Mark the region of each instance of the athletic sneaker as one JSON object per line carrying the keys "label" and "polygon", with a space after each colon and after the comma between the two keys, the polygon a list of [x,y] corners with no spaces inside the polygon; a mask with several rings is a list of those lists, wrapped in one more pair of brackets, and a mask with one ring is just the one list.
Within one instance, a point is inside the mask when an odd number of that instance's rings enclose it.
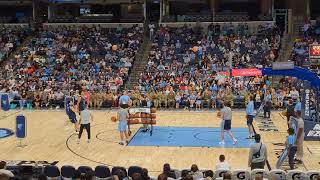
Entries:
{"label": "athletic sneaker", "polygon": [[77,142],[78,145],[80,143],[80,139],[78,139]]}
{"label": "athletic sneaker", "polygon": [[224,141],[220,141],[219,143],[220,145],[224,145],[226,143]]}
{"label": "athletic sneaker", "polygon": [[122,142],[119,142],[119,145],[126,145]]}
{"label": "athletic sneaker", "polygon": [[87,143],[90,143],[90,139],[89,140],[88,138]]}
{"label": "athletic sneaker", "polygon": [[238,140],[236,139],[234,139],[233,144],[233,145],[237,144]]}

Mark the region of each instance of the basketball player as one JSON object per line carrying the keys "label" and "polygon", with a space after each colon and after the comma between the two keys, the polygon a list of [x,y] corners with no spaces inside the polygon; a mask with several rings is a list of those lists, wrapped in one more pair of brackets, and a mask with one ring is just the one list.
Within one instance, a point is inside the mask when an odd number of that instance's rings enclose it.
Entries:
{"label": "basketball player", "polygon": [[218,143],[222,145],[225,144],[224,139],[224,132],[226,131],[229,135],[233,141],[233,144],[236,144],[237,142],[237,138],[236,140],[231,130],[231,125],[232,115],[232,111],[230,107],[230,102],[222,102],[222,107],[223,107],[220,112],[221,112],[221,120],[222,118],[221,125],[221,141]]}
{"label": "basketball player", "polygon": [[126,109],[126,105],[121,104],[117,116],[118,121],[119,119],[118,129],[120,133],[120,137],[121,141],[119,143],[120,145],[124,145],[128,144],[128,137],[127,125],[127,121],[129,117],[129,113],[127,107]]}
{"label": "basketball player", "polygon": [[249,100],[250,100],[248,104],[247,103],[246,112],[247,124],[249,132],[249,139],[254,138],[254,133],[252,123],[253,123],[254,113],[254,106],[253,97],[251,96],[250,95]]}
{"label": "basketball player", "polygon": [[78,132],[78,126],[76,114],[78,111],[77,103],[75,103],[71,101],[70,100],[69,106],[70,104],[70,109],[68,114],[69,118],[69,119],[74,125],[76,133]]}
{"label": "basketball player", "polygon": [[85,106],[84,110],[80,111],[80,129],[78,137],[78,139],[77,143],[79,144],[80,142],[81,136],[83,132],[83,129],[86,129],[88,137],[88,138],[87,142],[90,143],[91,134],[90,129],[90,122],[94,120],[93,119],[91,112],[88,110],[88,106],[86,103]]}

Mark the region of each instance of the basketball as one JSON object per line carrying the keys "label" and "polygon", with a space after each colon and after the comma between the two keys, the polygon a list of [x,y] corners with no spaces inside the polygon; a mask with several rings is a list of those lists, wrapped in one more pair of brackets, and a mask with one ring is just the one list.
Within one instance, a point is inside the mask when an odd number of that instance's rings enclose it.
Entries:
{"label": "basketball", "polygon": [[113,116],[112,115],[111,120],[112,122],[116,122],[117,121],[117,117]]}
{"label": "basketball", "polygon": [[220,111],[217,112],[217,117],[221,118],[222,115]]}
{"label": "basketball", "polygon": [[151,113],[156,113],[156,108],[151,108]]}

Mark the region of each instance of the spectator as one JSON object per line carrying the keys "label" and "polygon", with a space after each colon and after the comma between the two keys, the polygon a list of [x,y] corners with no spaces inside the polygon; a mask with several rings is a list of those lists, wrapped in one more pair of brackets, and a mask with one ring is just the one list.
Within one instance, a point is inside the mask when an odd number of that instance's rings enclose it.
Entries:
{"label": "spectator", "polygon": [[142,179],[145,180],[150,180],[151,179],[148,174],[148,170],[145,168],[143,168],[142,171]]}
{"label": "spectator", "polygon": [[289,165],[291,170],[294,169],[294,157],[297,151],[297,147],[295,137],[295,133],[293,128],[290,128],[286,131],[288,132],[288,136],[286,141],[286,145],[288,149],[288,157]]}
{"label": "spectator", "polygon": [[14,177],[14,175],[11,171],[7,170],[6,169],[6,162],[5,161],[1,161],[0,164],[0,174],[4,174],[8,176],[9,177]]}
{"label": "spectator", "polygon": [[132,175],[131,179],[134,180],[143,180],[141,174],[139,173],[136,173],[132,174]]}
{"label": "spectator", "polygon": [[162,174],[159,175],[157,179],[160,180],[167,180],[168,179],[167,175],[162,173]]}
{"label": "spectator", "polygon": [[163,174],[164,174],[168,175],[166,176],[170,178],[176,179],[176,175],[175,175],[174,171],[172,171],[169,164],[167,162],[165,165],[164,163],[163,170]]}
{"label": "spectator", "polygon": [[260,134],[256,134],[255,137],[255,144],[254,144],[250,146],[250,150],[249,157],[248,166],[251,167],[251,170],[256,169],[264,169],[265,163],[267,160],[267,149],[265,145],[261,143],[261,138]]}
{"label": "spectator", "polygon": [[191,167],[191,172],[190,172],[194,179],[204,178],[203,177],[203,173],[200,171],[199,170],[197,165],[195,164],[194,163]]}
{"label": "spectator", "polygon": [[227,172],[223,174],[223,180],[232,180],[232,176],[231,173]]}
{"label": "spectator", "polygon": [[220,169],[224,169],[229,170],[231,169],[230,165],[225,161],[225,156],[224,155],[220,155],[219,158],[219,162],[216,166],[216,170]]}

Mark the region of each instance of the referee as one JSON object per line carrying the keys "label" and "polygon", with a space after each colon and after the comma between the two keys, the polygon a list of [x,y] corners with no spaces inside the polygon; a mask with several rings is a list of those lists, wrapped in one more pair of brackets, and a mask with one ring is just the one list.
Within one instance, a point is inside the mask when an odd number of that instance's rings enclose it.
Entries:
{"label": "referee", "polygon": [[87,142],[90,143],[91,134],[90,129],[90,122],[94,120],[93,119],[91,112],[88,110],[88,106],[86,103],[84,110],[83,109],[80,113],[80,129],[78,137],[78,142],[77,140],[78,145],[80,142],[81,136],[83,132],[83,129],[86,129],[88,137],[88,138]]}
{"label": "referee", "polygon": [[254,111],[254,106],[253,97],[251,96],[250,95],[249,100],[250,100],[248,104],[247,103],[246,112],[247,124],[249,132],[249,139],[254,138],[254,133],[252,123],[253,125]]}

